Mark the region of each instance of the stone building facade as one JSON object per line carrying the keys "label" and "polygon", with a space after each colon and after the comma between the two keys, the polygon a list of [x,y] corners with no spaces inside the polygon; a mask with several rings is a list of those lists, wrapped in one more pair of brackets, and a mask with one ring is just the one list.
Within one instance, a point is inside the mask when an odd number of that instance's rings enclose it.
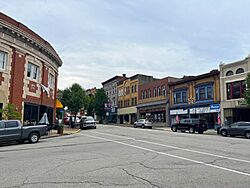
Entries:
{"label": "stone building facade", "polygon": [[22,115],[22,120],[26,123],[31,122],[36,122],[40,119],[44,112],[47,112],[51,123],[52,121],[53,123],[55,111],[55,105],[57,90],[58,68],[62,65],[62,61],[56,52],[50,44],[23,24],[18,22],[0,12],[0,108],[4,108],[6,104],[10,103],[15,105],[17,109]]}
{"label": "stone building facade", "polygon": [[250,58],[249,56],[244,59],[243,60],[227,64],[221,64],[220,67],[220,81],[221,89],[220,87],[221,93],[221,123],[224,124],[230,124],[234,122],[241,121],[250,121],[250,109],[246,102],[244,98],[244,92],[246,89],[246,78],[248,73],[249,75],[250,71]]}

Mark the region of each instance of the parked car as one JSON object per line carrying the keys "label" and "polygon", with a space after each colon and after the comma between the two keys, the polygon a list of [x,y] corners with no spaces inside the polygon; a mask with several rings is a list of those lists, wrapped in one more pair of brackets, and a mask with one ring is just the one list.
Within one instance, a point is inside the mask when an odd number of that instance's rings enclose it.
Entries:
{"label": "parked car", "polygon": [[96,129],[96,123],[93,117],[91,116],[85,116],[87,117],[83,117],[80,122],[80,128],[83,129],[92,128]]}
{"label": "parked car", "polygon": [[134,128],[140,127],[143,128],[148,128],[152,129],[152,123],[149,121],[145,119],[140,119],[134,122]]}
{"label": "parked car", "polygon": [[228,136],[226,135],[235,136],[244,136],[249,139],[250,139],[250,122],[236,122],[227,126],[222,126],[220,130],[220,134],[223,136]]}
{"label": "parked car", "polygon": [[47,125],[43,125],[27,126],[23,126],[19,120],[1,120],[0,123],[0,142],[14,141],[23,142],[27,140],[31,143],[35,143],[39,141],[40,137],[46,135],[47,133]]}
{"label": "parked car", "polygon": [[183,119],[179,121],[181,122],[172,124],[171,129],[174,133],[175,132],[178,130],[185,131],[190,131],[188,132],[193,133],[198,132],[199,134],[203,134],[203,132],[207,130],[206,120],[195,118],[189,118],[187,119]]}

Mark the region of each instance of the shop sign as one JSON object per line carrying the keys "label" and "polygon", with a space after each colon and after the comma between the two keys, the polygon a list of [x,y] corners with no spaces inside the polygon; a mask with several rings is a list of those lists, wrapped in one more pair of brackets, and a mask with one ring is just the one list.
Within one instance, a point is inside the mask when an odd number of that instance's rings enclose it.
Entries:
{"label": "shop sign", "polygon": [[188,110],[187,109],[183,110],[185,109],[178,109],[174,110],[170,110],[170,115],[174,115],[183,114],[188,114]]}
{"label": "shop sign", "polygon": [[196,113],[196,109],[194,108],[190,108],[189,111],[190,114],[195,114]]}
{"label": "shop sign", "polygon": [[209,113],[210,111],[210,107],[199,107],[201,108],[196,108],[196,114]]}
{"label": "shop sign", "polygon": [[238,101],[238,106],[247,106],[248,105],[246,100],[244,99]]}
{"label": "shop sign", "polygon": [[220,104],[211,104],[210,107],[210,112],[220,112]]}
{"label": "shop sign", "polygon": [[150,116],[152,114],[150,113],[146,113],[146,116]]}

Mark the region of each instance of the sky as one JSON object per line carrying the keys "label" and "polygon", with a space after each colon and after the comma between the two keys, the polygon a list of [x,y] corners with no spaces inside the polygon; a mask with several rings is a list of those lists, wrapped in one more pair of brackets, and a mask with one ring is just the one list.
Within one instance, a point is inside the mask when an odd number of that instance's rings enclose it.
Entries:
{"label": "sky", "polygon": [[250,17],[249,10],[250,0],[141,0],[17,0],[0,0],[0,11],[22,23],[48,41],[57,51],[63,62],[63,66],[59,68],[59,76],[58,85],[60,89],[68,88],[74,83],[78,83],[85,89],[102,87],[101,83],[116,75],[123,75],[132,76],[136,74],[145,74],[160,78],[168,76],[181,77],[185,75],[197,75],[209,72],[213,69],[219,69],[220,62],[229,63],[243,59],[248,56],[250,49]]}

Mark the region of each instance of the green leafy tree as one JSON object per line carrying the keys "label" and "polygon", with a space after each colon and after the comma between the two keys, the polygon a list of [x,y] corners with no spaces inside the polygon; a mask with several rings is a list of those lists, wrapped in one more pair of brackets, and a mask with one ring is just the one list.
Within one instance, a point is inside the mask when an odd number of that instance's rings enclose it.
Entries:
{"label": "green leafy tree", "polygon": [[[80,109],[84,108],[86,105],[86,96],[85,91],[79,84],[75,83],[70,88],[66,88],[66,89],[62,91],[62,96],[61,101],[64,106],[68,106],[68,108],[71,112],[71,113],[75,114],[75,118]],[[76,121],[76,118],[75,119]]]}
{"label": "green leafy tree", "polygon": [[99,89],[97,89],[96,96],[95,94],[94,107],[94,111],[96,114],[97,115],[101,118],[101,122],[103,118],[103,116],[104,116],[106,112],[104,108],[104,104],[108,102],[108,98],[103,88]]}
{"label": "green leafy tree", "polygon": [[16,110],[16,106],[12,104],[7,104],[4,109],[0,109],[0,113],[2,114],[3,119],[8,120],[21,120],[21,113]]}
{"label": "green leafy tree", "polygon": [[94,105],[95,101],[95,96],[93,95],[88,95],[90,96],[86,96],[86,105],[87,115],[90,116],[94,116],[94,107],[95,103]]}
{"label": "green leafy tree", "polygon": [[244,95],[245,97],[245,99],[248,105],[250,105],[250,74],[248,74],[246,80],[246,90]]}

